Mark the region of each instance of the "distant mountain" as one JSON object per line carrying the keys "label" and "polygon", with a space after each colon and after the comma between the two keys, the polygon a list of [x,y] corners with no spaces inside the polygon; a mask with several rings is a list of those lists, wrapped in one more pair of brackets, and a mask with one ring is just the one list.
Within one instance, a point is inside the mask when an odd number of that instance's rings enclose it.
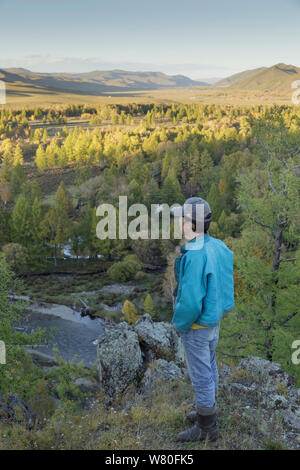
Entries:
{"label": "distant mountain", "polygon": [[37,73],[21,68],[9,68],[7,69],[0,69],[0,79],[7,83],[8,95],[10,92],[10,88],[20,87],[24,87],[41,91],[63,92],[90,95],[100,95],[107,92],[115,92],[139,90],[151,90],[168,87],[208,86],[207,83],[193,80],[183,75],[168,75],[161,72],[133,72],[121,70],[101,71],[94,71],[87,73],[69,74],[71,73]]}
{"label": "distant mountain", "polygon": [[234,74],[215,83],[215,86],[222,87],[228,87],[238,82],[242,79],[249,78],[254,75],[264,70],[266,68],[264,67],[260,68],[259,68],[248,70]]}
{"label": "distant mountain", "polygon": [[226,87],[232,89],[259,90],[266,90],[278,92],[290,90],[292,82],[296,80],[300,80],[300,68],[292,65],[288,65],[281,63],[268,68],[264,67],[239,73],[231,76],[214,84],[218,87]]}
{"label": "distant mountain", "polygon": [[204,78],[198,79],[196,80],[205,84],[204,86],[206,86],[213,85],[222,80],[224,80],[219,77],[212,77],[208,78]]}

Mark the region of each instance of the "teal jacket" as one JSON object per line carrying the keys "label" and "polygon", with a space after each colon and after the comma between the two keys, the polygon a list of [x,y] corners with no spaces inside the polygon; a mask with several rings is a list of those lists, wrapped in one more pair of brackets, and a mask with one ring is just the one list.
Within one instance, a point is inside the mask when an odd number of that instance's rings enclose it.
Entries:
{"label": "teal jacket", "polygon": [[192,240],[181,247],[181,257],[176,259],[175,264],[175,275],[178,285],[172,321],[176,328],[181,332],[187,331],[193,323],[208,327],[218,325],[224,313],[231,311],[234,307],[233,259],[233,252],[220,240],[212,237],[207,233]]}

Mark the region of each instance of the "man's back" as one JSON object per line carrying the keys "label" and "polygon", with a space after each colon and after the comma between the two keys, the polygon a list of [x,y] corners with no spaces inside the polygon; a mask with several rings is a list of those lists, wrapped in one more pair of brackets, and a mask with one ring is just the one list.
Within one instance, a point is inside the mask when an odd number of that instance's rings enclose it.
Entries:
{"label": "man's back", "polygon": [[179,331],[186,331],[194,323],[204,326],[216,326],[220,321],[223,314],[233,309],[234,305],[233,270],[233,254],[222,241],[209,236],[208,233],[186,243],[180,263],[178,279],[179,284],[178,288],[173,319],[172,321]]}
{"label": "man's back", "polygon": [[[203,300],[203,309],[200,320],[203,324],[206,322],[211,323],[212,320],[215,324],[219,322],[223,314],[233,309],[234,305],[233,267],[233,252],[220,240],[209,236],[208,242],[204,244],[204,249],[206,253],[206,258],[205,275],[207,278],[207,283],[206,294]],[[213,307],[214,312],[211,311]]]}

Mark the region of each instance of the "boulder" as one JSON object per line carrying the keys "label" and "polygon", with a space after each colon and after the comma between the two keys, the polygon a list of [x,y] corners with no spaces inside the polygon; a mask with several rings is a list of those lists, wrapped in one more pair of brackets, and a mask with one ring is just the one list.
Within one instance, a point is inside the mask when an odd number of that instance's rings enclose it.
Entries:
{"label": "boulder", "polygon": [[78,377],[74,382],[75,385],[79,388],[81,392],[86,393],[97,393],[99,390],[99,383],[97,383],[84,377]]}
{"label": "boulder", "polygon": [[173,361],[169,362],[163,359],[158,359],[149,364],[149,366],[145,373],[143,378],[141,382],[141,392],[144,393],[148,392],[152,385],[154,385],[160,382],[176,380],[184,378],[184,371],[178,366]]}
{"label": "boulder", "polygon": [[282,395],[278,394],[271,394],[266,396],[265,396],[263,400],[263,404],[268,408],[277,409],[287,409],[289,405],[287,398]]}
{"label": "boulder", "polygon": [[173,361],[178,367],[184,367],[184,349],[180,338],[173,325],[167,322],[154,322],[149,314],[146,314],[137,320],[134,329],[137,334],[146,364],[156,359],[163,359],[167,361]]}
{"label": "boulder", "polygon": [[137,333],[134,329],[125,322],[121,322],[114,329],[106,330],[106,333],[99,337],[97,349],[98,363],[98,368],[100,388],[104,390],[106,395],[113,397],[116,393],[125,391],[130,384],[134,384],[138,382],[138,377],[143,365],[142,354]]}
{"label": "boulder", "polygon": [[230,377],[232,374],[231,368],[227,365],[222,363],[220,364],[219,377],[221,380],[227,377]]}
{"label": "boulder", "polygon": [[260,376],[267,387],[274,390],[276,386],[281,385],[287,387],[292,386],[296,384],[295,378],[283,371],[279,363],[271,362],[267,360],[263,359],[259,357],[250,356],[241,360],[237,368],[251,372],[252,374],[256,374]]}
{"label": "boulder", "polygon": [[290,427],[300,432],[300,406],[293,406],[293,405],[289,407],[289,409],[284,413],[283,418],[285,423]]}
{"label": "boulder", "polygon": [[249,372],[249,377],[246,378],[247,386],[241,382],[246,379],[242,377],[225,377],[225,383],[220,386],[226,391],[238,396],[242,401],[246,401],[252,403],[256,406],[260,406],[269,413],[282,413],[284,422],[292,429],[298,431],[300,430],[300,407],[299,405],[300,389],[295,387],[296,381],[292,376],[282,370],[280,365],[258,357],[249,356],[249,357],[242,359],[237,367],[240,370]]}

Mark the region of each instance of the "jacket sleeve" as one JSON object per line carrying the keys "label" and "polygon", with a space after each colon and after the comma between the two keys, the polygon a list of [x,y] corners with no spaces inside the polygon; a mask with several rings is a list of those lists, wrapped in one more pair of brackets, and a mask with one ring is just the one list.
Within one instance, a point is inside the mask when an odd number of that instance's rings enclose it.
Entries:
{"label": "jacket sleeve", "polygon": [[199,317],[201,315],[203,299],[206,294],[206,288],[205,263],[206,259],[204,253],[191,253],[186,255],[186,259],[184,263],[180,278],[178,293],[175,304],[174,313],[172,321],[176,328],[181,332],[187,331],[191,326]]}

